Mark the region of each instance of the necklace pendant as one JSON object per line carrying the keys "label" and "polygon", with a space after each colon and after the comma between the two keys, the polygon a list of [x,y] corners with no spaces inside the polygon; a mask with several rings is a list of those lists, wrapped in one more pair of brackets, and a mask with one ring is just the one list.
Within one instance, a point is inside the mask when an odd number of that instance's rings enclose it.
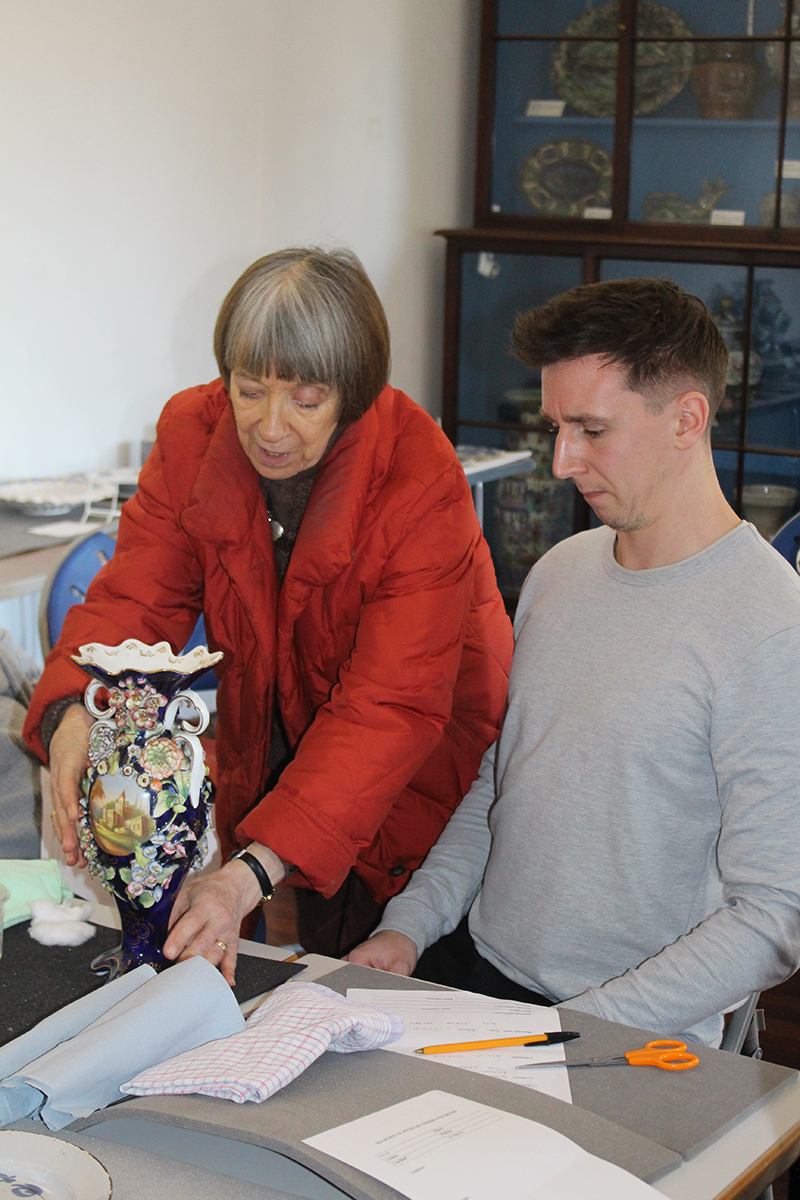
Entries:
{"label": "necklace pendant", "polygon": [[277,519],[270,517],[269,521],[271,528],[273,542],[277,542],[284,534],[284,528]]}

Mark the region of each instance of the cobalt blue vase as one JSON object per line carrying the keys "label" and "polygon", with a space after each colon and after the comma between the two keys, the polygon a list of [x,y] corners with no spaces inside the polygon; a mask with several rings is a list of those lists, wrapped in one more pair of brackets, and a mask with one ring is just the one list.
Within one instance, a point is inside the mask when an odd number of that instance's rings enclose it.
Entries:
{"label": "cobalt blue vase", "polygon": [[83,781],[77,836],[91,872],[114,897],[122,925],[122,944],[92,961],[92,971],[107,974],[109,981],[145,963],[159,971],[170,964],[163,954],[172,907],[187,871],[201,868],[206,854],[208,820],[213,791],[199,738],[210,717],[203,701],[190,686],[222,657],[200,646],[184,656],[175,656],[166,642],[151,647],[132,639],[114,648],[90,643],[73,660],[94,678],[85,695],[85,706],[97,719],[89,732],[89,767]]}

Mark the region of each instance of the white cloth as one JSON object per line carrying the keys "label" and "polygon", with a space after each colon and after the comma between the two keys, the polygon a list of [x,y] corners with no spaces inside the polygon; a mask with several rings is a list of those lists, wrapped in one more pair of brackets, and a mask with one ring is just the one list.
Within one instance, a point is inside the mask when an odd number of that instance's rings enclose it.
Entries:
{"label": "white cloth", "polygon": [[[142,967],[48,1018],[33,1030],[0,1050],[0,1125],[41,1112],[41,1119],[54,1131],[121,1098],[119,1085],[140,1071],[174,1054],[242,1030],[245,1023],[230,987],[215,968],[203,958],[197,957],[178,963],[157,976],[150,967]],[[104,1010],[103,1002],[118,983],[123,986],[113,994],[118,1002]],[[141,971],[141,986],[123,994]],[[93,1014],[85,1024],[80,1013]]]}
{"label": "white cloth", "polygon": [[122,1092],[136,1095],[197,1093],[242,1102],[262,1102],[297,1077],[327,1049],[341,1054],[379,1048],[400,1038],[405,1030],[400,1017],[354,1003],[323,986],[311,983],[289,983],[282,986],[251,1015],[243,1032],[180,1055],[141,1073],[120,1088]]}
{"label": "white cloth", "polygon": [[95,935],[96,927],[89,923],[93,911],[91,903],[77,899],[68,899],[59,904],[49,899],[35,900],[31,907],[33,919],[29,928],[29,936],[44,945],[78,946],[82,944]]}

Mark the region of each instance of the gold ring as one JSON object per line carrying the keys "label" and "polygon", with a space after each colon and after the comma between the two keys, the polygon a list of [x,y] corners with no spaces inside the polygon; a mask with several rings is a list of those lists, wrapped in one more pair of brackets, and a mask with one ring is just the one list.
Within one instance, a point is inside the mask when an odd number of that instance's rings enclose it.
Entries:
{"label": "gold ring", "polygon": [[227,946],[225,942],[217,938],[214,943],[221,947],[223,951],[227,951]]}
{"label": "gold ring", "polygon": [[50,816],[51,822],[55,824],[57,820],[56,814],[55,811],[51,811]]}

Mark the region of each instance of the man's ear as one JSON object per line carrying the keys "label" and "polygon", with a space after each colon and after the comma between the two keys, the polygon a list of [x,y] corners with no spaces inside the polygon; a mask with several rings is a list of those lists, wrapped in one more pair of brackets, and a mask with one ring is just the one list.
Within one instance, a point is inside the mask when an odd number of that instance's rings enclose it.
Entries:
{"label": "man's ear", "polygon": [[702,439],[707,428],[709,417],[709,405],[705,396],[698,391],[690,391],[679,397],[676,402],[677,412],[677,423],[675,433],[675,444],[678,449],[689,449]]}

